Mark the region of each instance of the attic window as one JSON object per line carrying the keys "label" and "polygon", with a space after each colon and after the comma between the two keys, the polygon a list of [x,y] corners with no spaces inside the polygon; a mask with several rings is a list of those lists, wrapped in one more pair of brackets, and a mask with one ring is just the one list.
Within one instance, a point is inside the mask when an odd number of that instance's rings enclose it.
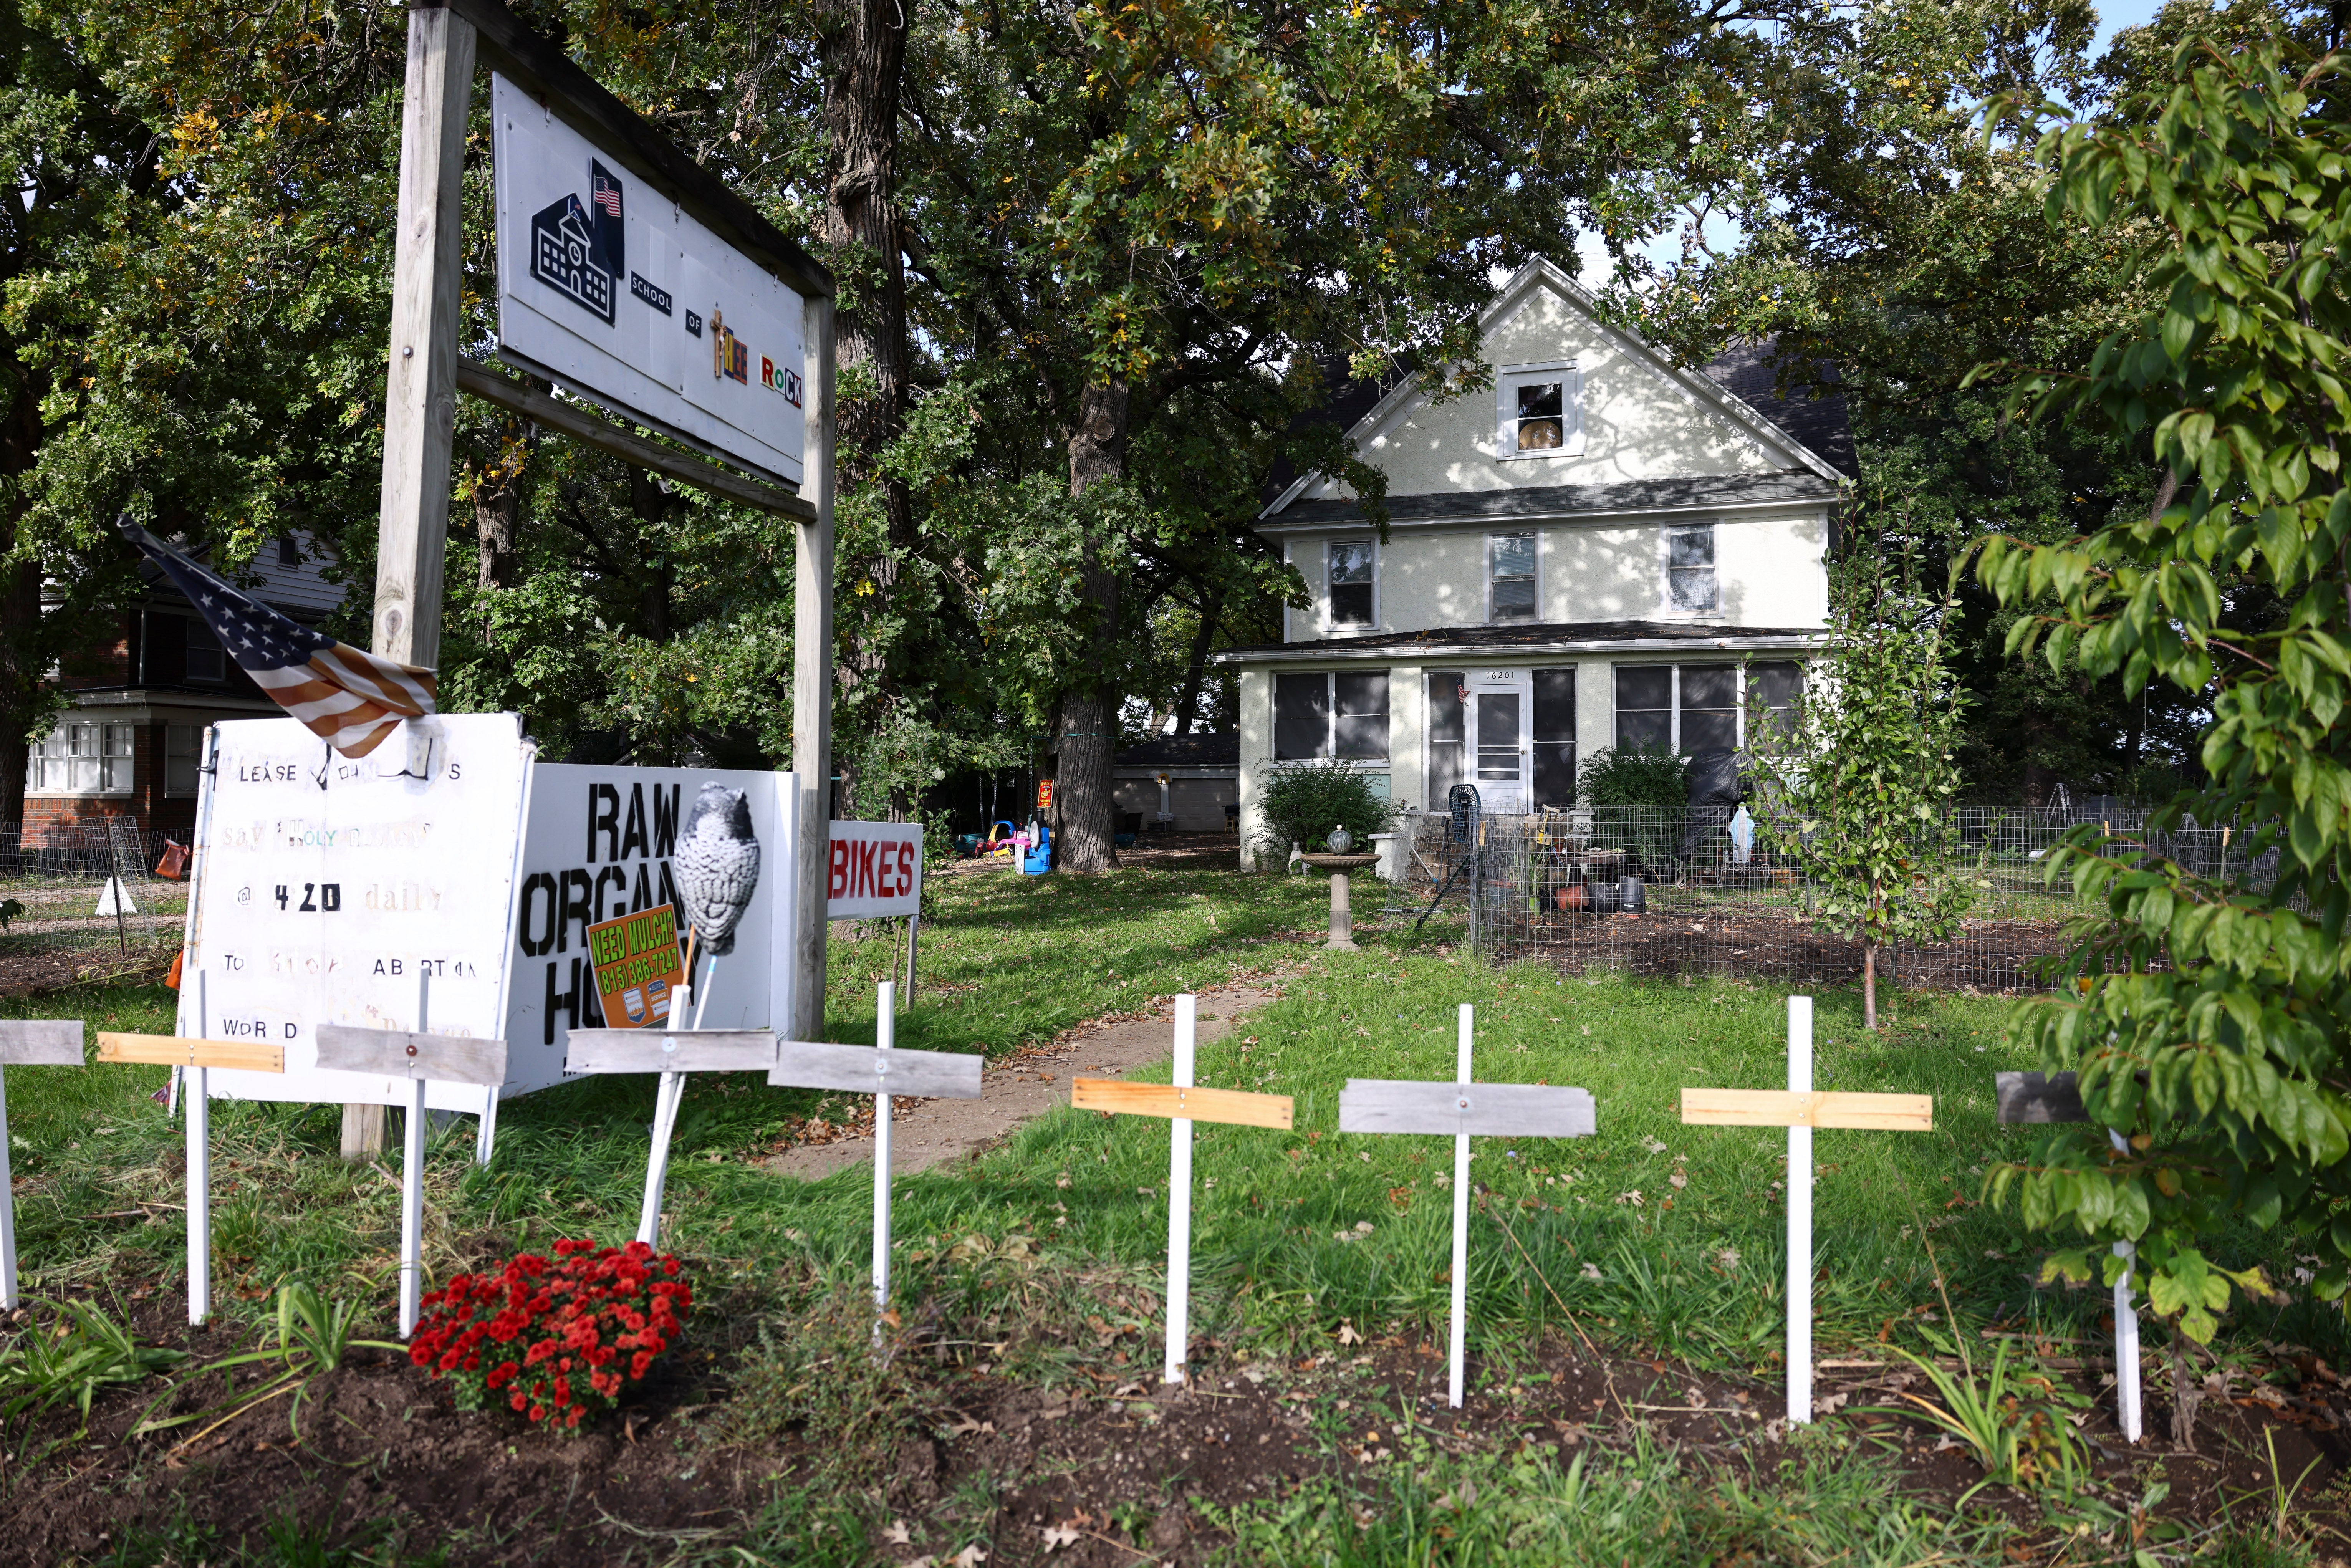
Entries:
{"label": "attic window", "polygon": [[295,538],[290,535],[280,535],[277,540],[278,566],[282,569],[293,569],[299,565],[299,553]]}
{"label": "attic window", "polygon": [[1538,460],[1580,455],[1585,447],[1580,406],[1581,375],[1571,363],[1559,362],[1497,367],[1497,458]]}
{"label": "attic window", "polygon": [[1555,449],[1563,445],[1563,384],[1557,381],[1525,383],[1516,387],[1515,451],[1524,452]]}

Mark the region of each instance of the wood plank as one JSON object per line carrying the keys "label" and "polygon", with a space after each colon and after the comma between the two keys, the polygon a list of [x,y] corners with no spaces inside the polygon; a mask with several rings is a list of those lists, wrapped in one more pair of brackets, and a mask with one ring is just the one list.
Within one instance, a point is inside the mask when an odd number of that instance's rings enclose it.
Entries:
{"label": "wood plank", "polygon": [[1580,1137],[1596,1134],[1596,1108],[1590,1092],[1577,1087],[1490,1083],[1454,1083],[1350,1079],[1340,1095],[1340,1131],[1352,1133],[1533,1137]]}
{"label": "wood plank", "polygon": [[319,1067],[327,1069],[383,1074],[403,1078],[496,1086],[507,1081],[507,1041],[321,1024],[317,1030]]}
{"label": "wood plank", "polygon": [[75,1020],[0,1020],[0,1065],[82,1065],[84,1061],[84,1021]]}
{"label": "wood plank", "polygon": [[444,4],[479,30],[481,57],[543,99],[551,110],[706,225],[803,295],[831,298],[836,288],[831,274],[717,177],[705,170],[573,62],[560,47],[537,35],[496,0],[411,0],[420,9]]}
{"label": "wood plank", "polygon": [[1077,1109],[1289,1130],[1294,1125],[1292,1097],[1210,1088],[1130,1082],[1115,1080],[1080,1078],[1072,1080],[1072,1103]]}
{"label": "wood plank", "polygon": [[569,1030],[565,1071],[576,1073],[767,1071],[775,1065],[778,1036],[771,1030],[663,1030],[601,1028]]}
{"label": "wood plank", "polygon": [[815,518],[813,505],[782,489],[643,437],[576,402],[566,402],[509,378],[492,366],[469,359],[459,360],[455,382],[460,389],[512,413],[629,461],[732,501],[802,522]]}
{"label": "wood plank", "polygon": [[1995,1074],[1998,1119],[2002,1124],[2035,1124],[2086,1122],[2091,1120],[2079,1092],[2076,1073],[2066,1071],[2053,1073],[2001,1071]]}
{"label": "wood plank", "polygon": [[281,1073],[285,1071],[283,1047],[257,1041],[239,1041],[102,1031],[99,1035],[98,1060],[103,1061],[205,1067]]}
{"label": "wood plank", "polygon": [[1779,1091],[1687,1088],[1682,1092],[1681,1120],[1688,1125],[1800,1126],[1922,1132],[1932,1130],[1932,1097],[1927,1095],[1818,1091],[1808,1094]]}
{"label": "wood plank", "polygon": [[971,1054],[893,1049],[885,1052],[875,1048],[786,1040],[778,1042],[777,1063],[768,1078],[770,1086],[789,1086],[928,1098],[980,1098],[983,1059]]}

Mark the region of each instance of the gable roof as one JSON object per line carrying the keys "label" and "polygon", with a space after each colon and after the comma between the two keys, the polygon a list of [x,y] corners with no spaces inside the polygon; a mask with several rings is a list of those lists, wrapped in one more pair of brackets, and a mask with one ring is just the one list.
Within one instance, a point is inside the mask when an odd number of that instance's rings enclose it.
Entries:
{"label": "gable roof", "polygon": [[[1479,316],[1481,338],[1487,338],[1519,311],[1536,288],[1550,286],[1586,318],[1595,330],[1662,379],[1677,388],[1693,404],[1714,413],[1750,439],[1788,451],[1796,460],[1796,465],[1834,486],[1846,476],[1843,470],[1723,382],[1704,371],[1677,367],[1632,329],[1613,325],[1602,318],[1596,298],[1546,257],[1538,256],[1522,266]],[[1400,382],[1352,425],[1348,434],[1359,446],[1412,399],[1424,397],[1417,376]],[[1309,473],[1297,477],[1259,515],[1262,521],[1294,505],[1308,488],[1324,476]],[[1750,390],[1771,389],[1773,380],[1767,365],[1759,379],[1748,364],[1731,367],[1731,374]],[[1835,402],[1835,414],[1841,423],[1844,406],[1840,396]],[[1784,409],[1791,405],[1774,397],[1771,401]]]}

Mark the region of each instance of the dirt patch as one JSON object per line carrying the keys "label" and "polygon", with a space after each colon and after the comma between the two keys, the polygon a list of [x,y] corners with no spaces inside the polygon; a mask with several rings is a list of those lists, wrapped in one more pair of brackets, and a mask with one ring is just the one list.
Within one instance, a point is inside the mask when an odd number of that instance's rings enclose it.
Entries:
{"label": "dirt patch", "polygon": [[[979,1100],[893,1101],[893,1170],[904,1175],[977,1155],[1029,1121],[1071,1101],[1070,1078],[1078,1075],[1112,1077],[1165,1060],[1172,1051],[1172,1009],[1164,1008],[1144,1016],[1102,1021],[985,1066]],[[1263,982],[1240,982],[1197,993],[1197,1042],[1206,1045],[1231,1031],[1244,1013],[1278,998],[1280,991]],[[760,1164],[784,1174],[812,1181],[873,1158],[871,1133],[820,1145],[799,1145]]]}
{"label": "dirt patch", "polygon": [[176,941],[165,950],[135,943],[123,951],[110,935],[102,942],[75,946],[0,943],[0,997],[33,996],[88,984],[148,983],[159,980],[167,973],[177,948]]}

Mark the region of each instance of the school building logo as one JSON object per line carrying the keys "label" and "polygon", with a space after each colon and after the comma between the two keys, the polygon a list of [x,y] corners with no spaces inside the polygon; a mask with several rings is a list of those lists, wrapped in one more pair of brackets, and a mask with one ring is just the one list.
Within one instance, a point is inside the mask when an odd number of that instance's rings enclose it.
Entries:
{"label": "school building logo", "polygon": [[626,276],[622,183],[599,162],[591,160],[590,193],[585,204],[577,194],[569,193],[538,212],[531,220],[530,275],[610,325],[614,321],[620,280]]}

